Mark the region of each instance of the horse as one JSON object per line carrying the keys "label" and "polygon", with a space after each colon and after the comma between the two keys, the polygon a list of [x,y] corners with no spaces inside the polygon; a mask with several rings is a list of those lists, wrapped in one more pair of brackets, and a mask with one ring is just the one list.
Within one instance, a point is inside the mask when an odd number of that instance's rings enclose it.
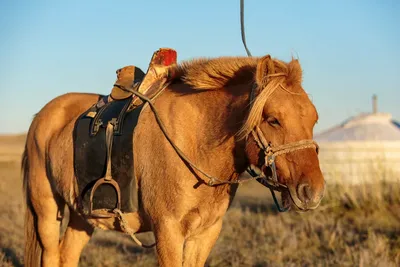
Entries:
{"label": "horse", "polygon": [[[133,165],[141,204],[138,211],[124,214],[126,222],[135,233],[152,231],[155,237],[157,258],[160,266],[203,266],[220,233],[224,216],[237,190],[241,175],[249,165],[258,167],[263,174],[270,175],[269,157],[265,157],[275,147],[283,146],[286,151],[275,155],[273,164],[279,184],[286,186],[281,195],[281,206],[299,211],[316,209],[324,195],[325,183],[319,164],[317,146],[307,145],[297,149],[291,149],[291,144],[313,139],[313,128],[318,119],[317,110],[302,87],[302,70],[298,59],[285,62],[267,55],[262,57],[229,57],[192,59],[173,66],[175,75],[171,82],[152,104],[152,108],[145,106],[141,112],[138,124],[132,137],[135,143]],[[117,218],[92,218],[82,215],[76,202],[78,194],[73,162],[73,134],[74,124],[80,115],[98,101],[100,95],[84,93],[67,93],[50,101],[35,116],[29,129],[22,159],[24,194],[26,201],[25,226],[25,248],[24,261],[26,266],[77,266],[82,250],[90,239],[95,227],[109,230],[122,231]],[[178,154],[166,137],[157,120],[162,121],[172,142],[199,168],[194,168]],[[60,237],[61,212],[66,206],[70,212],[70,218],[64,236]],[[204,174],[219,178],[217,183],[209,183],[210,178]],[[153,109],[157,109],[157,117]]]}

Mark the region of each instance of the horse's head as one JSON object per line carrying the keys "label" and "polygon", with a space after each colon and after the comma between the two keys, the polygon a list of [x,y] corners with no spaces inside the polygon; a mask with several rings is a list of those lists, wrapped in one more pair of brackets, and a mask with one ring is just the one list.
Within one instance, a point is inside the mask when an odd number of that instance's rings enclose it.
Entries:
{"label": "horse's head", "polygon": [[267,177],[276,177],[282,191],[282,200],[285,207],[293,206],[301,210],[315,209],[319,204],[324,194],[325,182],[319,165],[317,145],[312,141],[313,135],[313,129],[318,117],[316,109],[301,86],[302,72],[298,60],[293,60],[289,63],[273,60],[269,55],[260,59],[258,63],[255,77],[256,85],[254,90],[251,108],[247,119],[240,133],[242,137],[246,137],[246,153],[251,164],[260,168]]}

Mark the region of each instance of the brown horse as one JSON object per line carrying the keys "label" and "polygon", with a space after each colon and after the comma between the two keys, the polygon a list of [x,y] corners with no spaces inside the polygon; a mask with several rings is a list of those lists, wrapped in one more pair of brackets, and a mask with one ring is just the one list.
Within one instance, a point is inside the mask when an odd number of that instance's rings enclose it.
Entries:
{"label": "brown horse", "polygon": [[[261,142],[278,146],[312,138],[314,125],[318,119],[316,109],[301,86],[302,72],[297,59],[287,63],[266,56],[261,58],[223,58],[188,61],[175,67],[176,78],[155,101],[154,105],[173,142],[192,161],[204,171],[221,180],[236,181],[241,173],[251,164],[268,171],[264,164],[264,154],[252,132],[256,127],[263,136]],[[138,212],[124,214],[129,226],[136,232],[152,231],[155,236],[159,266],[203,266],[221,230],[223,218],[236,191],[238,184],[207,185],[208,178],[188,165],[175,151],[160,129],[151,108],[143,108],[134,136],[134,174],[137,180],[141,205]],[[116,218],[100,219],[86,218],[79,213],[76,201],[78,193],[73,164],[73,128],[77,117],[95,103],[100,96],[93,94],[70,93],[56,98],[47,104],[35,117],[30,127],[23,156],[24,187],[27,204],[25,227],[26,242],[25,249],[25,266],[77,266],[82,249],[89,240],[95,227],[122,231]],[[322,199],[325,185],[320,168],[316,149],[309,146],[299,150],[289,150],[276,156],[276,171],[279,182],[288,188],[282,194],[283,206],[304,210],[316,208]],[[66,232],[60,241],[60,212],[66,205],[70,208],[70,218]]]}

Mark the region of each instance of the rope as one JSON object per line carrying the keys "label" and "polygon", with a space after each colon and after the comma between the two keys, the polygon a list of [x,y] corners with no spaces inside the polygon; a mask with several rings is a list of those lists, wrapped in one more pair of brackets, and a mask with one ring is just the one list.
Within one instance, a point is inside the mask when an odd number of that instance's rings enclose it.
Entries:
{"label": "rope", "polygon": [[[175,144],[172,140],[167,131],[165,126],[160,117],[154,105],[150,99],[144,95],[137,91],[129,88],[125,88],[141,99],[149,104],[149,105],[152,110],[156,120],[160,128],[167,140],[179,156],[191,167],[199,172],[205,176],[208,180],[207,185],[209,186],[213,186],[225,184],[238,184],[246,182],[252,180],[265,177],[261,175],[254,177],[245,178],[238,180],[233,181],[225,180],[220,179],[210,175],[202,170],[187,157]],[[274,147],[269,146],[264,136],[259,128],[260,127],[256,127],[258,138],[254,138],[261,141],[262,146],[259,146],[265,151],[269,147],[272,149],[274,155],[276,156],[307,148],[314,147],[318,148],[318,145],[312,140],[303,140],[296,142],[285,144],[280,146]]]}
{"label": "rope", "polygon": [[295,151],[304,149],[309,148],[318,148],[318,147],[317,143],[313,140],[301,140],[301,141],[285,144],[277,147],[273,147],[271,148],[273,153],[273,155],[278,156],[283,154],[290,153]]}
{"label": "rope", "polygon": [[252,55],[249,50],[246,43],[245,31],[244,24],[244,0],[241,0],[240,3],[240,15],[241,29],[241,33],[242,41],[244,45],[246,52],[249,57],[252,56]]}
{"label": "rope", "polygon": [[208,180],[207,185],[212,186],[226,184],[237,184],[256,179],[261,177],[256,177],[246,178],[235,181],[222,180],[210,175],[202,170],[195,164],[181,151],[179,147],[177,147],[170,137],[163,122],[162,121],[154,105],[150,99],[144,95],[137,91],[127,88],[125,89],[128,90],[144,101],[147,102],[152,110],[158,124],[160,128],[167,140],[171,145],[176,152],[182,159],[184,161],[191,167],[199,172],[205,176]]}
{"label": "rope", "polygon": [[258,146],[268,154],[272,156],[277,156],[308,148],[314,148],[318,149],[318,145],[315,141],[310,139],[302,140],[295,142],[288,143],[278,146],[271,146],[266,140],[260,128],[257,126],[252,132],[252,134]]}
{"label": "rope", "polygon": [[130,236],[136,244],[144,248],[152,248],[157,244],[155,243],[154,243],[150,245],[146,245],[141,242],[135,235],[135,231],[131,228],[129,227],[128,223],[125,219],[123,214],[121,210],[117,209],[114,209],[113,211],[117,216],[117,217],[119,220],[121,228],[126,234],[130,235]]}

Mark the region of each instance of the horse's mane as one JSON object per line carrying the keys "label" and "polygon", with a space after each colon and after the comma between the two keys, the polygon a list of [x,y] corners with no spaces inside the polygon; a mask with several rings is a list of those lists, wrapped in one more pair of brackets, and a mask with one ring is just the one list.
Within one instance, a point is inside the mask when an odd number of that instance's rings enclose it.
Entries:
{"label": "horse's mane", "polygon": [[254,76],[256,65],[257,67],[258,58],[252,57],[221,57],[212,59],[206,58],[194,59],[182,62],[178,65],[176,67],[175,77],[179,79],[194,89],[209,89],[213,90],[222,88],[238,76],[245,74],[249,74]]}
{"label": "horse's mane", "polygon": [[[222,88],[234,80],[238,80],[244,76],[254,80],[257,66],[261,58],[257,57],[220,57],[211,59],[205,58],[195,59],[184,61],[175,66],[174,75],[174,79],[178,79],[195,89],[209,89],[213,90]],[[288,63],[275,59],[274,58],[275,71],[279,73],[285,73],[286,81],[288,85],[296,83],[301,83],[301,70],[300,65],[296,59]],[[260,83],[259,86],[263,86]]]}
{"label": "horse's mane", "polygon": [[214,90],[223,88],[236,81],[243,83],[250,80],[257,83],[260,92],[256,99],[252,102],[252,107],[244,124],[238,133],[239,138],[243,138],[249,134],[253,128],[261,122],[263,109],[266,103],[275,90],[279,88],[293,95],[300,95],[305,93],[301,86],[294,85],[301,85],[302,77],[302,69],[297,59],[287,63],[276,59],[272,59],[268,56],[263,58],[253,57],[223,57],[212,59],[196,59],[183,62],[176,66],[174,72],[174,78],[182,81],[193,89]]}

